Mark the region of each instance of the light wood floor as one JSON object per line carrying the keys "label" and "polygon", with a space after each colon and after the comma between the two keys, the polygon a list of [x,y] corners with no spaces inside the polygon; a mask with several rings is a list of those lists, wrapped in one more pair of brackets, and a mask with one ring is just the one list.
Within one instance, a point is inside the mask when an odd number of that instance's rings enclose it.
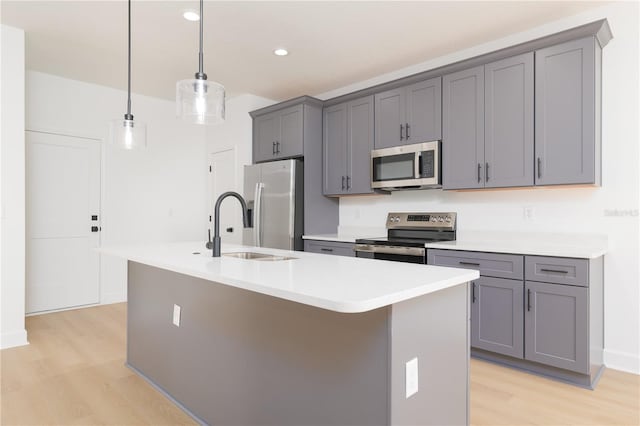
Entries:
{"label": "light wood floor", "polygon": [[[26,318],[30,345],[1,351],[1,385],[0,424],[5,425],[72,425],[195,424],[192,420],[144,381],[124,366],[126,337],[126,304],[116,304]],[[473,425],[640,425],[640,376],[610,370],[606,370],[596,390],[590,391],[480,361],[471,360],[471,420]]]}

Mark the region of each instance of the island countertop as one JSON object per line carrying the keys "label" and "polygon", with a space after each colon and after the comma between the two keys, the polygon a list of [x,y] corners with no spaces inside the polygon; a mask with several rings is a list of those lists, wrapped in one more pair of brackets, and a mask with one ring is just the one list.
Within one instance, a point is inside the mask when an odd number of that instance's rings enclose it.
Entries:
{"label": "island countertop", "polygon": [[[472,270],[328,255],[226,244],[222,246],[223,256],[217,258],[211,257],[211,250],[205,249],[204,242],[160,243],[134,246],[106,247],[98,249],[99,253],[116,256],[135,262],[279,298],[342,313],[360,313],[387,306],[454,286],[479,278],[479,271]],[[241,252],[245,251],[291,257],[295,259],[278,261],[247,260],[224,256],[224,253]]]}

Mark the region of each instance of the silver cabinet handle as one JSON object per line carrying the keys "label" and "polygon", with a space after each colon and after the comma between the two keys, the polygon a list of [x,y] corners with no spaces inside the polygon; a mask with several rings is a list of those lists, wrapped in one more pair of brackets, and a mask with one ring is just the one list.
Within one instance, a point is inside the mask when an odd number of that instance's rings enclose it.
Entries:
{"label": "silver cabinet handle", "polygon": [[280,154],[280,142],[278,141],[276,141],[276,154]]}
{"label": "silver cabinet handle", "polygon": [[475,303],[476,301],[476,283],[474,282],[472,282],[472,303]]}
{"label": "silver cabinet handle", "polygon": [[480,163],[478,163],[477,168],[477,180],[479,184],[481,181],[481,167],[482,167]]}
{"label": "silver cabinet handle", "polygon": [[351,181],[350,183],[351,179],[350,176],[346,176],[346,188],[347,190],[351,189]]}
{"label": "silver cabinet handle", "polygon": [[538,178],[541,178],[541,165],[542,161],[540,157],[538,157],[537,160],[537,169],[538,167],[537,174]]}
{"label": "silver cabinet handle", "polygon": [[410,134],[409,133],[410,127],[408,123],[405,123],[405,129],[406,139],[408,140],[410,138]]}
{"label": "silver cabinet handle", "polygon": [[531,309],[531,290],[529,289],[527,289],[527,311],[530,311]]}
{"label": "silver cabinet handle", "polygon": [[568,274],[568,271],[564,270],[548,269],[541,268],[540,271],[543,272],[559,273],[564,274]]}
{"label": "silver cabinet handle", "polygon": [[342,182],[341,189],[344,190],[345,190],[345,176],[342,176]]}
{"label": "silver cabinet handle", "polygon": [[274,150],[276,149],[275,146],[276,142],[274,142],[276,141],[272,142],[272,155],[275,155],[276,151]]}
{"label": "silver cabinet handle", "polygon": [[471,262],[459,261],[459,264],[461,265],[474,266],[478,266],[479,268],[480,264],[479,263]]}
{"label": "silver cabinet handle", "polygon": [[485,163],[485,181],[488,182],[489,180],[489,162]]}
{"label": "silver cabinet handle", "polygon": [[404,140],[403,132],[404,126],[402,123],[400,126],[400,139],[401,141]]}
{"label": "silver cabinet handle", "polygon": [[333,249],[329,248],[321,248],[320,250],[324,252],[333,252]]}

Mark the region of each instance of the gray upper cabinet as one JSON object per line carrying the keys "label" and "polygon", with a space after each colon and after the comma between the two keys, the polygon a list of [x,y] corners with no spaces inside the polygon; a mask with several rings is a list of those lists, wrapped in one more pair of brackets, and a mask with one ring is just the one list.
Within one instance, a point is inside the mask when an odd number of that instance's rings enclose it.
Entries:
{"label": "gray upper cabinet", "polygon": [[323,191],[325,195],[330,194],[341,194],[345,191],[346,187],[347,153],[347,137],[348,133],[347,124],[347,104],[339,104],[334,106],[324,109],[323,118],[323,160],[324,164],[323,173]]}
{"label": "gray upper cabinet", "polygon": [[534,62],[533,53],[526,53],[467,70],[444,76],[443,117],[443,189],[467,189],[471,188],[529,186],[533,185],[534,117]]}
{"label": "gray upper cabinet", "polygon": [[522,359],[524,355],[523,316],[523,284],[522,280],[516,280],[487,277],[482,277],[471,283],[471,297],[471,346]]}
{"label": "gray upper cabinet", "polygon": [[442,98],[442,84],[440,76],[407,86],[382,92],[375,95],[375,149],[385,148],[402,145],[412,144],[442,139],[441,120]]}
{"label": "gray upper cabinet", "polygon": [[600,110],[599,106],[601,87],[600,75],[601,69],[601,49],[593,36],[542,49],[536,51],[535,88],[536,105],[535,144],[536,168],[535,185],[576,184],[600,184]]}
{"label": "gray upper cabinet", "polygon": [[304,119],[303,114],[303,105],[297,105],[256,117],[254,121],[254,135],[253,142],[254,162],[260,162],[302,156],[304,151],[303,146],[303,123]]}
{"label": "gray upper cabinet", "polygon": [[525,334],[526,338],[525,347],[525,359],[585,374],[589,374],[589,306],[588,289],[583,287],[532,282],[527,281],[525,286],[526,291]]}
{"label": "gray upper cabinet", "polygon": [[501,187],[530,186],[534,185],[533,172],[534,140],[534,58],[532,52],[485,65],[485,171],[484,175],[485,187]]}
{"label": "gray upper cabinet", "polygon": [[405,110],[404,89],[400,88],[380,93],[375,95],[375,149],[386,148],[405,144],[404,135],[404,128],[399,127],[404,125]]}
{"label": "gray upper cabinet", "polygon": [[484,67],[480,66],[443,76],[443,83],[443,185],[443,189],[480,188],[484,186]]}
{"label": "gray upper cabinet", "polygon": [[345,103],[332,106],[324,109],[323,172],[323,191],[325,195],[335,196],[339,195],[364,194],[374,192],[371,188],[370,169],[370,153],[373,148],[374,136],[374,102],[373,95]]}

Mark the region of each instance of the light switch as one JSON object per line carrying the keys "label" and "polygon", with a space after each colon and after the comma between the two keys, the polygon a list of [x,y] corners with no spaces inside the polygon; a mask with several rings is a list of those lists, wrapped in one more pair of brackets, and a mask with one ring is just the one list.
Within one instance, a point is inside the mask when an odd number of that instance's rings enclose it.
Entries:
{"label": "light switch", "polygon": [[173,315],[173,324],[178,327],[180,326],[181,312],[181,307],[178,305],[174,304]]}

